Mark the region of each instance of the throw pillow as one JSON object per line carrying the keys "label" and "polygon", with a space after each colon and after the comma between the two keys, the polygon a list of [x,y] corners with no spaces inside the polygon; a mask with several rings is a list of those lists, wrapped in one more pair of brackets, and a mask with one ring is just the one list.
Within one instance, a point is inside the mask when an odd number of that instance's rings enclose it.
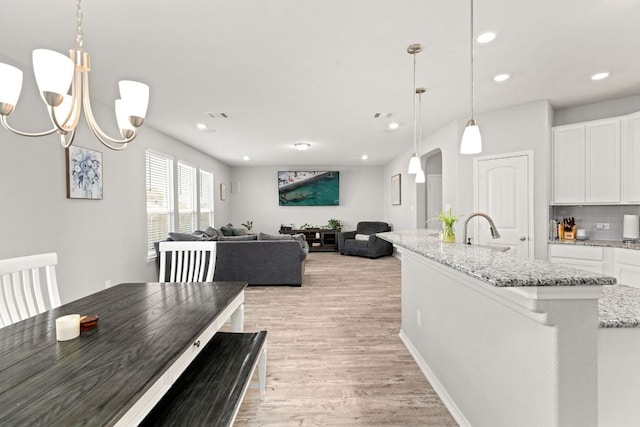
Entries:
{"label": "throw pillow", "polygon": [[291,240],[293,239],[291,235],[286,234],[280,235],[273,235],[265,233],[259,232],[257,236],[258,236],[257,239],[260,240]]}
{"label": "throw pillow", "polygon": [[227,224],[227,225],[222,226],[221,225],[220,230],[224,236],[231,236],[233,235],[232,226],[231,224]]}
{"label": "throw pillow", "polygon": [[203,231],[203,232],[209,236],[209,237],[213,237],[218,236],[223,234],[218,230],[210,226]]}
{"label": "throw pillow", "polygon": [[247,235],[247,230],[244,228],[231,227],[232,232],[233,236],[242,236]]}
{"label": "throw pillow", "polygon": [[257,236],[255,235],[246,235],[242,236],[221,236],[217,238],[217,241],[248,241],[257,240]]}
{"label": "throw pillow", "polygon": [[355,239],[358,240],[368,241],[370,236],[366,234],[355,234]]}
{"label": "throw pillow", "polygon": [[187,233],[170,232],[169,234],[169,238],[174,241],[195,241],[208,240],[201,236],[193,234]]}

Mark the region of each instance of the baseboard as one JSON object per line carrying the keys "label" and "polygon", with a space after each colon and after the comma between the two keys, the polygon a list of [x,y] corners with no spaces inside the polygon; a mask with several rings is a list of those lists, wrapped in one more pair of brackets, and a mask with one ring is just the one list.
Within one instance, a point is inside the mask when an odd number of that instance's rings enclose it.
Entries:
{"label": "baseboard", "polygon": [[414,359],[420,369],[440,398],[455,420],[461,427],[471,427],[470,423],[462,413],[446,390],[439,381],[437,377],[430,368],[409,339],[402,330],[398,335]]}

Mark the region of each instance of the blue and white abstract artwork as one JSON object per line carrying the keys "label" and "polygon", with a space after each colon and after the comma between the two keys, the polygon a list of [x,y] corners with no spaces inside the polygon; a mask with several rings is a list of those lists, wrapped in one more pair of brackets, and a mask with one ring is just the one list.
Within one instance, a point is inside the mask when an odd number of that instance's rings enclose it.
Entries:
{"label": "blue and white abstract artwork", "polygon": [[67,150],[67,197],[74,199],[103,199],[103,180],[102,153],[84,148],[75,146],[70,146]]}

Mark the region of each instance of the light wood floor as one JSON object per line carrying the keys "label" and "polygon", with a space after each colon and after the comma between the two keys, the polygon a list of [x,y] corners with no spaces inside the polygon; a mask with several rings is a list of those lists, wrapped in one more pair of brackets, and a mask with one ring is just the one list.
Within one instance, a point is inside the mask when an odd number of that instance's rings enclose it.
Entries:
{"label": "light wood floor", "polygon": [[308,257],[303,287],[249,287],[245,295],[245,331],[268,330],[267,387],[265,399],[260,403],[256,389],[249,389],[236,420],[235,426],[457,426],[455,422],[425,378],[399,338],[400,322],[400,262],[392,256],[373,260],[357,257],[341,256],[336,253],[311,253]]}

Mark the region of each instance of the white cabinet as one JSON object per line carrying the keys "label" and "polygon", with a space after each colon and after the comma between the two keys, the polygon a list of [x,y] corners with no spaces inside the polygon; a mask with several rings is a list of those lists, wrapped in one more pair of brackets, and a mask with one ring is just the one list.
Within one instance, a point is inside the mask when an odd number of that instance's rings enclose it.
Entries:
{"label": "white cabinet", "polygon": [[640,204],[640,113],[636,113],[626,117],[623,121],[622,156],[623,161],[622,168],[622,178],[623,202],[627,203]]}
{"label": "white cabinet", "polygon": [[620,117],[589,122],[555,127],[553,131],[553,194],[554,203],[559,204],[592,203],[597,204],[621,203],[621,142]]}
{"label": "white cabinet", "polygon": [[553,129],[553,191],[555,203],[582,203],[585,199],[585,124],[579,124],[577,125],[569,125],[557,127]]}
{"label": "white cabinet", "polygon": [[640,251],[635,250],[614,248],[614,256],[613,273],[619,284],[636,287],[640,288]]}
{"label": "white cabinet", "polygon": [[586,159],[586,191],[585,202],[594,203],[617,203],[621,202],[620,169],[620,153],[621,147],[620,118],[590,122],[585,125],[586,143],[585,155]]}
{"label": "white cabinet", "polygon": [[600,274],[612,274],[611,261],[612,253],[611,248],[601,247],[579,246],[572,246],[560,244],[549,244],[549,262],[572,267]]}

